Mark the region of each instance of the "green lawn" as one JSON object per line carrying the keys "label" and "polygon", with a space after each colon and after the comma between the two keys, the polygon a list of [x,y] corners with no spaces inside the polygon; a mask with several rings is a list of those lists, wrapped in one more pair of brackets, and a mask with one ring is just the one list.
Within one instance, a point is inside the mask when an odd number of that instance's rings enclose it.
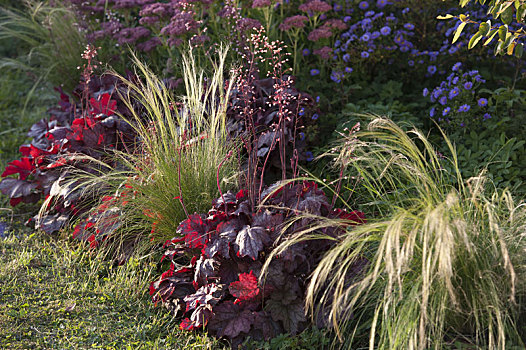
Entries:
{"label": "green lawn", "polygon": [[178,324],[167,311],[156,307],[150,302],[147,290],[148,282],[152,279],[156,264],[148,259],[132,259],[126,265],[117,267],[87,252],[86,248],[61,240],[46,238],[39,234],[17,236],[10,233],[0,241],[0,349],[94,349],[220,349],[225,347],[204,334],[182,332],[178,330]]}

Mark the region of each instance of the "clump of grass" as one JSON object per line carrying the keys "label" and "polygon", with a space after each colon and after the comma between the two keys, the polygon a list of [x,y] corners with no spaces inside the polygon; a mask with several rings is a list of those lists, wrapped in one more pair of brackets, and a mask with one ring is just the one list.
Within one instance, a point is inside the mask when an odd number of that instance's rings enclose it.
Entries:
{"label": "clump of grass", "polygon": [[237,168],[237,156],[233,154],[235,148],[227,133],[226,126],[226,111],[229,88],[225,89],[223,79],[226,50],[222,50],[213,64],[214,68],[212,75],[206,79],[205,72],[195,66],[191,51],[183,60],[183,75],[187,93],[181,98],[174,97],[158,77],[134,56],[134,60],[139,78],[133,81],[120,77],[127,87],[123,101],[133,114],[131,120],[127,120],[137,135],[138,144],[127,152],[116,153],[115,158],[119,168],[113,169],[105,163],[95,161],[100,168],[93,173],[71,170],[71,181],[81,180],[85,192],[119,192],[125,185],[130,195],[126,198],[127,204],[122,208],[120,236],[117,240],[120,247],[126,241],[160,242],[174,237],[178,226],[188,215],[207,211],[213,200],[228,190]]}
{"label": "clump of grass", "polygon": [[72,91],[79,81],[80,77],[80,72],[77,67],[81,65],[81,55],[86,45],[87,41],[78,26],[74,12],[59,1],[53,1],[53,5],[47,1],[25,1],[23,10],[11,8],[0,7],[0,40],[18,41],[21,56],[14,58],[3,57],[0,61],[0,68],[8,68],[26,71],[33,74],[37,79],[31,94],[41,81],[49,81],[55,86],[63,86],[66,91]]}
{"label": "clump of grass", "polygon": [[[305,302],[312,315],[324,314],[346,347],[368,344],[370,349],[414,349],[441,348],[450,341],[460,340],[478,346],[503,349],[509,344],[525,346],[518,321],[521,299],[525,294],[525,249],[526,207],[514,203],[509,191],[492,190],[483,175],[466,180],[461,178],[454,147],[444,135],[451,154],[451,159],[442,159],[425,136],[416,129],[405,132],[390,120],[377,117],[370,122],[367,130],[343,138],[337,148],[336,165],[346,167],[345,174],[357,176],[359,184],[369,192],[371,213],[382,214],[370,219],[367,224],[349,229],[335,241],[335,245],[323,258],[312,275]],[[279,254],[289,246],[303,240],[325,238],[312,229],[279,246],[273,254]],[[450,162],[453,173],[446,172],[442,162]],[[341,224],[327,219],[320,227]]]}

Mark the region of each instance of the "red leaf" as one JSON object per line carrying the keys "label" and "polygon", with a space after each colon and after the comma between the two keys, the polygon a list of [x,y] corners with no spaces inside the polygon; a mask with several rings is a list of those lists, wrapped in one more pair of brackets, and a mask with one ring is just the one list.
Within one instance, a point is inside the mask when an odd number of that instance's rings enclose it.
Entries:
{"label": "red leaf", "polygon": [[239,281],[236,281],[230,284],[229,290],[232,295],[237,298],[236,303],[240,300],[247,300],[255,298],[259,294],[258,281],[252,270],[251,269],[250,273],[241,273],[239,276]]}
{"label": "red leaf", "polygon": [[360,211],[357,211],[347,212],[344,210],[339,209],[335,209],[333,213],[335,216],[346,221],[349,221],[349,225],[358,225],[367,223],[367,221],[364,213]]}
{"label": "red leaf", "polygon": [[30,158],[26,157],[22,157],[21,159],[10,162],[1,176],[2,177],[18,173],[20,174],[20,179],[25,180],[31,173],[35,169],[32,162]]}
{"label": "red leaf", "polygon": [[106,93],[100,96],[98,101],[94,98],[90,98],[90,103],[92,107],[91,115],[104,114],[110,116],[114,114],[116,109],[117,102],[114,100],[110,100],[110,94]]}
{"label": "red leaf", "polygon": [[195,328],[194,324],[195,323],[188,318],[184,318],[186,319],[183,319],[179,327],[181,330],[185,330],[190,331],[194,329]]}

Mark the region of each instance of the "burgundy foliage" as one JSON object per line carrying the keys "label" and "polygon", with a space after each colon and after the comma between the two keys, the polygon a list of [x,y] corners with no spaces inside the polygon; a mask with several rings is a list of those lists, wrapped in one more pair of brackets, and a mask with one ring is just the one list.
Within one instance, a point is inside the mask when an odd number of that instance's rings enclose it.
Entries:
{"label": "burgundy foliage", "polygon": [[[150,285],[150,292],[154,302],[163,304],[182,318],[180,329],[191,330],[207,326],[208,333],[229,339],[234,347],[242,342],[245,337],[250,336],[255,339],[268,339],[282,332],[297,333],[307,325],[304,309],[304,296],[308,278],[324,252],[331,247],[331,240],[314,240],[296,244],[272,261],[262,284],[258,281],[264,261],[275,245],[295,233],[316,223],[315,219],[300,219],[283,232],[284,223],[292,216],[304,213],[333,218],[345,218],[350,225],[366,222],[363,213],[333,210],[325,195],[314,183],[304,182],[284,186],[274,185],[264,190],[261,198],[266,198],[265,205],[255,212],[250,209],[248,191],[241,190],[236,194],[229,192],[214,201],[212,209],[205,215],[193,214],[180,224],[177,237],[165,242],[166,251],[162,259],[171,263],[169,269]],[[332,237],[340,235],[344,231],[335,227],[323,229],[325,234]]]}
{"label": "burgundy foliage", "polygon": [[[88,198],[83,198],[80,193],[81,187],[79,182],[65,186],[64,181],[71,166],[88,171],[96,171],[95,164],[86,160],[86,155],[114,166],[106,155],[108,150],[113,149],[125,150],[133,145],[135,136],[132,127],[115,114],[129,115],[116,93],[117,79],[108,75],[91,77],[89,83],[81,86],[74,93],[81,102],[77,102],[59,89],[60,99],[58,106],[49,110],[50,117],[39,121],[32,126],[28,134],[32,139],[31,143],[20,147],[21,158],[10,162],[1,175],[4,179],[0,183],[0,191],[5,195],[9,196],[11,205],[15,206],[20,203],[34,203],[51,195],[59,199],[48,207],[44,217],[37,223],[40,228],[49,233],[57,231],[67,222],[71,215],[77,215],[85,210],[84,205]],[[17,177],[6,177],[14,174]]]}

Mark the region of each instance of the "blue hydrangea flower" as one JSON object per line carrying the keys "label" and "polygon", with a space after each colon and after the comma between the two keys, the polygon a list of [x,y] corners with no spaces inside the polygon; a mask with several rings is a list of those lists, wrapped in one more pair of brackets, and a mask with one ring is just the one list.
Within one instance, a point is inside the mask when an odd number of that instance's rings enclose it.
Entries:
{"label": "blue hydrangea flower", "polygon": [[452,68],[452,71],[458,71],[460,68],[462,64],[461,62],[458,62],[454,64]]}
{"label": "blue hydrangea flower", "polygon": [[458,112],[466,112],[470,110],[470,105],[466,104],[465,104],[461,106],[460,106],[458,110]]}
{"label": "blue hydrangea flower", "polygon": [[380,29],[380,33],[385,36],[390,34],[391,32],[391,28],[389,26],[385,26]]}
{"label": "blue hydrangea flower", "polygon": [[478,104],[480,107],[484,107],[488,104],[488,100],[484,98],[480,98],[478,101]]}
{"label": "blue hydrangea flower", "polygon": [[469,90],[473,87],[473,83],[471,82],[467,82],[464,84],[464,88],[467,90]]}
{"label": "blue hydrangea flower", "polygon": [[320,74],[320,71],[317,69],[311,69],[310,72],[311,76],[314,76]]}
{"label": "blue hydrangea flower", "polygon": [[367,51],[363,51],[361,54],[362,59],[363,58],[367,58],[369,57],[369,53]]}
{"label": "blue hydrangea flower", "polygon": [[458,87],[456,87],[452,89],[449,93],[449,99],[453,99],[455,97],[459,95],[460,91]]}
{"label": "blue hydrangea flower", "polygon": [[443,110],[442,115],[444,116],[448,115],[451,110],[451,108],[449,107],[447,107]]}
{"label": "blue hydrangea flower", "polygon": [[359,3],[359,8],[363,10],[367,9],[369,7],[369,3],[367,1],[363,1]]}
{"label": "blue hydrangea flower", "polygon": [[436,66],[432,65],[430,66],[428,66],[427,70],[430,74],[434,74],[435,73],[437,69]]}

